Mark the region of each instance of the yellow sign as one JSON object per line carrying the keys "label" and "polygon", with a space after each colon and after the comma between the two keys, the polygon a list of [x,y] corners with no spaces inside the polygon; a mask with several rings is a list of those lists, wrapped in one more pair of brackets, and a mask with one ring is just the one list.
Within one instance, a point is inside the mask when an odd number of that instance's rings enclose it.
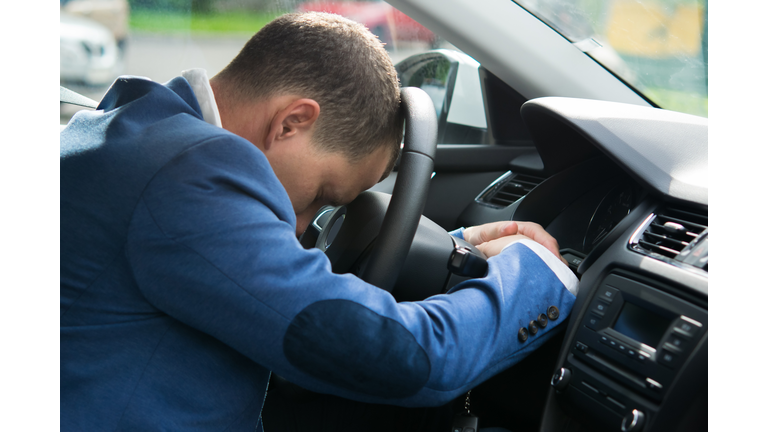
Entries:
{"label": "yellow sign", "polygon": [[612,6],[610,23],[606,31],[606,37],[610,45],[619,53],[645,57],[661,58],[678,55],[693,56],[699,53],[701,49],[701,39],[703,23],[703,9],[701,5],[680,5],[671,7],[658,4],[643,4],[630,0],[619,0],[614,2]]}

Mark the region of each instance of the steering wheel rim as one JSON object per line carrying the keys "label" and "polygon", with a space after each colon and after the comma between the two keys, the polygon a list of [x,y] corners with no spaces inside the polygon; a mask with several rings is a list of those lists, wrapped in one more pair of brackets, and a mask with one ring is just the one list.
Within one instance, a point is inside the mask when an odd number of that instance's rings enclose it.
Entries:
{"label": "steering wheel rim", "polygon": [[437,143],[437,120],[433,102],[426,92],[416,87],[403,87],[401,91],[401,108],[405,121],[405,138],[399,164],[397,177],[390,202],[385,215],[378,235],[374,241],[371,252],[364,270],[359,276],[363,280],[391,293],[404,263],[417,229],[425,205],[433,169]]}

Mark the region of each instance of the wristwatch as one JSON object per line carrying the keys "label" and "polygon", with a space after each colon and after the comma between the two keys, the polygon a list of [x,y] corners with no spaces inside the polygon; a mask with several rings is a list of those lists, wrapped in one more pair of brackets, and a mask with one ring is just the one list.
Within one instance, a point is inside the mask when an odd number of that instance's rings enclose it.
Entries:
{"label": "wristwatch", "polygon": [[448,269],[453,273],[457,275],[475,278],[483,277],[487,274],[488,264],[485,258],[476,254],[469,248],[465,246],[459,246],[457,245],[451,253],[448,263]]}

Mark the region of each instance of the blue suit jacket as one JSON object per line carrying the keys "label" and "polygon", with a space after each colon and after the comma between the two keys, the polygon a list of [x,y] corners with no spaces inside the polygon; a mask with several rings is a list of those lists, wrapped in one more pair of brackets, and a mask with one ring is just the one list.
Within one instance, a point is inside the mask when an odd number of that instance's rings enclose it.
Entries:
{"label": "blue suit jacket", "polygon": [[[164,85],[137,78],[118,78],[95,112],[79,112],[61,134],[61,238],[60,385],[62,430],[257,430],[270,370],[307,389],[359,400],[410,406],[443,404],[514,363],[545,341],[569,312],[575,298],[536,253],[519,243],[491,259],[488,276],[458,285],[451,293],[412,303],[396,303],[390,294],[349,275],[334,275],[325,256],[319,250],[304,250],[295,237],[295,217],[288,197],[262,153],[248,141],[203,121],[197,101],[185,79],[177,78]],[[553,304],[559,308],[560,318],[524,343],[518,340],[517,331]]]}

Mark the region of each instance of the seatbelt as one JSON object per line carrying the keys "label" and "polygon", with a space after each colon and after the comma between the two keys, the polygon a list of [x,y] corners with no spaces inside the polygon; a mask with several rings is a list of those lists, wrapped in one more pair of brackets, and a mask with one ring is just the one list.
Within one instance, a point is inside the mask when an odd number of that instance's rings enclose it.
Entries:
{"label": "seatbelt", "polygon": [[98,102],[77,93],[62,86],[60,86],[60,103],[66,103],[95,109],[98,105]]}

